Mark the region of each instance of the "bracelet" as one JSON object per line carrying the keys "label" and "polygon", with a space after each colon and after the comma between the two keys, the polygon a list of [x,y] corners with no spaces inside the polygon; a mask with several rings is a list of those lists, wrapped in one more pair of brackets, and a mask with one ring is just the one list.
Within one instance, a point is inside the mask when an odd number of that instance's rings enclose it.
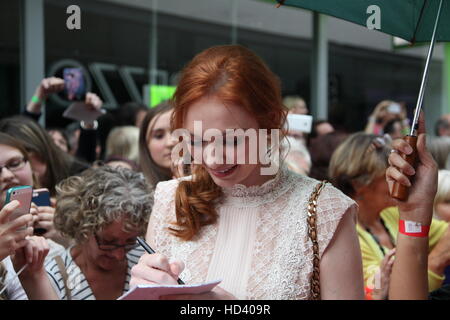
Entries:
{"label": "bracelet", "polygon": [[399,223],[399,231],[400,233],[408,236],[417,237],[428,237],[430,226],[423,226],[421,223],[407,220],[400,220]]}
{"label": "bracelet", "polygon": [[98,122],[99,121],[95,120],[92,122],[93,126],[94,127],[90,128],[86,127],[86,125],[85,121],[81,120],[83,121],[80,121],[80,127],[85,130],[96,130],[98,127]]}
{"label": "bracelet", "polygon": [[33,95],[33,97],[31,99],[32,102],[35,103],[41,103],[41,100],[35,95]]}

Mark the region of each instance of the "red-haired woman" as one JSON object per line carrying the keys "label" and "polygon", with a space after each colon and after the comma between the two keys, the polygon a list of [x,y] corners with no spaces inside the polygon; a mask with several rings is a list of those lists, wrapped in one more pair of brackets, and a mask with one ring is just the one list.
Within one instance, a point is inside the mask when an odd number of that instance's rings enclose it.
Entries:
{"label": "red-haired woman", "polygon": [[[215,46],[197,55],[183,70],[174,98],[173,129],[185,128],[190,135],[190,152],[195,162],[192,176],[158,183],[155,194],[155,203],[149,224],[146,239],[158,254],[144,256],[132,271],[132,284],[175,284],[178,276],[187,283],[196,283],[223,278],[219,288],[208,294],[188,298],[289,299],[309,299],[317,296],[319,290],[321,299],[364,299],[361,256],[355,226],[356,205],[352,200],[330,185],[326,185],[318,195],[316,217],[317,232],[308,233],[308,202],[320,182],[288,171],[281,162],[278,170],[270,172],[268,163],[260,157],[254,163],[250,160],[254,154],[275,156],[276,149],[265,146],[264,142],[272,146],[277,145],[275,130],[282,131],[287,112],[282,102],[279,80],[259,57],[243,46]],[[227,129],[243,129],[231,139],[225,134],[221,153],[217,133],[225,133]],[[257,133],[256,140],[241,134],[248,129],[258,133],[267,131],[269,138]],[[245,152],[245,163],[238,161],[238,150],[242,147]],[[320,270],[320,285],[311,286],[311,277],[316,280]],[[215,132],[214,139],[207,138],[207,133]],[[317,239],[318,247],[313,248],[312,239]]]}

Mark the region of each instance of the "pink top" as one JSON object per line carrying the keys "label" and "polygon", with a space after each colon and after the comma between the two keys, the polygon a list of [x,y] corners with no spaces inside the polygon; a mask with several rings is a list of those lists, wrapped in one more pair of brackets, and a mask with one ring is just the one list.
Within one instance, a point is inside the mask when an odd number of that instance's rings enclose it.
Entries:
{"label": "pink top", "polygon": [[[174,197],[179,180],[162,181],[157,185],[155,193],[155,203],[148,227],[147,240],[153,245],[155,250],[162,253],[171,259],[179,259],[185,263],[185,269],[179,277],[189,284],[194,284],[217,279],[222,279],[221,287],[240,299],[308,299],[310,290],[309,280],[312,272],[312,246],[307,233],[307,207],[309,198],[318,181],[311,178],[296,174],[283,168],[275,178],[260,186],[246,187],[242,185],[236,185],[229,189],[223,189],[224,196],[217,208],[219,217],[217,223],[202,228],[199,234],[192,241],[183,241],[169,234],[167,229],[176,219]],[[342,217],[347,211],[356,210],[356,203],[331,185],[327,185],[323,190],[318,200],[317,224],[320,255],[325,251]]]}

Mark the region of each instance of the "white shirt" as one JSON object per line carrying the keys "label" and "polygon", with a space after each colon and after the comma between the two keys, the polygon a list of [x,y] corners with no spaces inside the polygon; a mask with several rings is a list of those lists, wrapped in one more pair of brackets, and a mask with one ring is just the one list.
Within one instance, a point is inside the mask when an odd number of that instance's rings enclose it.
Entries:
{"label": "white shirt", "polygon": [[[203,227],[191,241],[184,241],[170,234],[168,229],[176,219],[175,210],[175,194],[180,180],[172,180],[158,183],[155,192],[155,202],[149,223],[148,234],[155,250],[165,255],[170,259],[179,259],[185,263],[185,268],[179,277],[187,283],[194,284],[222,278],[221,287],[240,299],[308,299],[310,292],[310,279],[313,267],[313,250],[308,234],[307,216],[308,200],[314,188],[319,182],[311,178],[298,175],[286,169],[281,169],[277,176],[260,186],[247,187],[238,185],[223,190],[223,195],[216,207],[218,218],[217,222]],[[330,242],[343,215],[349,210],[356,210],[356,204],[341,192],[329,184],[322,191],[318,199],[317,220],[319,249],[321,257]]]}

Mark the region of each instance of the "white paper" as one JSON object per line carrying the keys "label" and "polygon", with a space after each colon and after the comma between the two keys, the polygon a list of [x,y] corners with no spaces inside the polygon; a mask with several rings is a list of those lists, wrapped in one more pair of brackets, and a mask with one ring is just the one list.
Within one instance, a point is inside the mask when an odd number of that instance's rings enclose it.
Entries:
{"label": "white paper", "polygon": [[63,114],[63,117],[79,121],[91,121],[91,122],[95,120],[106,112],[104,109],[97,110],[93,110],[88,107],[84,102],[75,102],[68,107]]}
{"label": "white paper", "polygon": [[116,300],[159,300],[160,296],[178,294],[197,294],[206,293],[210,291],[217,285],[222,281],[220,280],[213,281],[200,284],[188,285],[139,285],[132,288],[126,293]]}

